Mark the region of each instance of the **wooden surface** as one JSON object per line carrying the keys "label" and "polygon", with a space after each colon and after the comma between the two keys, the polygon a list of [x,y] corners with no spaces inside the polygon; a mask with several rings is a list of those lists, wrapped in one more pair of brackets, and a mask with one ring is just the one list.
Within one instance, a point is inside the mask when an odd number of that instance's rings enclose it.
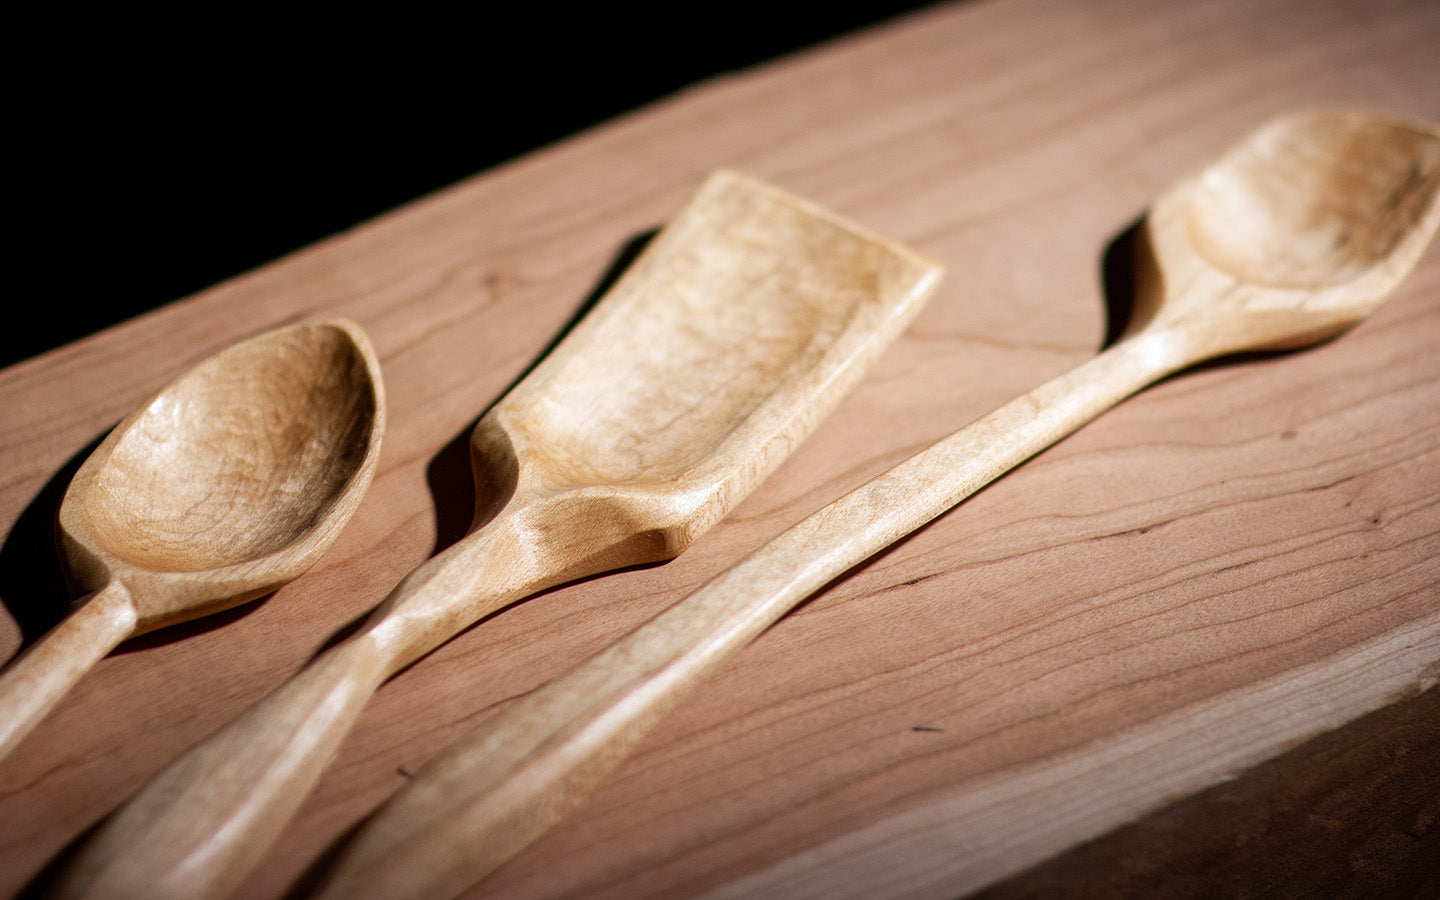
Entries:
{"label": "wooden surface", "polygon": [[[739,509],[674,562],[554,590],[480,624],[382,687],[311,799],[246,889],[247,896],[279,896],[426,758],[501,706],[662,609],[778,531],[927,442],[1092,355],[1107,331],[1104,274],[1111,244],[1169,182],[1270,116],[1302,106],[1357,106],[1440,120],[1440,8],[1429,2],[980,2],[959,4],[691,92],[504,168],[153,315],[3,372],[0,580],[5,657],[59,616],[65,598],[48,532],[65,476],[106,429],[167,378],[233,340],[301,315],[345,314],[372,334],[385,370],[390,420],[378,477],[355,519],[312,573],[248,609],[139,639],[99,665],[0,770],[0,890],[13,894],[152,773],[280,682],[381,599],[398,577],[464,532],[472,493],[464,451],[470,425],[553,339],[634,236],[658,225],[716,165],[745,169],[939,259],[950,271],[934,301],[835,414]],[[580,810],[476,889],[474,896],[903,894],[951,896],[1006,877],[1432,684],[1440,674],[1440,255],[1432,248],[1400,293],[1357,330],[1313,351],[1207,368],[1167,381],[1017,470],[917,535],[841,579],[744,650],[670,718]],[[1212,817],[1202,838],[1223,848],[1228,821]],[[1393,848],[1402,868],[1434,841]],[[1433,766],[1415,789],[1436,792]],[[1422,719],[1434,705],[1396,707]]]}
{"label": "wooden surface", "polygon": [[1308,113],[1279,117],[1252,132],[1226,153],[1168,189],[1146,215],[1134,258],[1150,277],[1138,282],[1130,328],[1104,352],[939,440],[807,517],[621,640],[516,701],[438,754],[344,843],[325,878],[325,897],[451,896],[480,881],[580,803],[668,712],[741,648],[814,593],[947,511],[988,483],[1154,382],[1200,362],[1245,351],[1314,345],[1361,321],[1396,289],[1440,229],[1440,134],[1364,115]]}

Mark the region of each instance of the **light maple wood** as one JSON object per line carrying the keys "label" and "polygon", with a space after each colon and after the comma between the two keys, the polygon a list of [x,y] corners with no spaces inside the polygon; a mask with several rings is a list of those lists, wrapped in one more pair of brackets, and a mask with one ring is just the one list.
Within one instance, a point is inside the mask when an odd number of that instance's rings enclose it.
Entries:
{"label": "light maple wood", "polygon": [[352,321],[336,320],[297,325],[253,337],[196,365],[156,392],[116,426],[74,475],[59,510],[57,534],[71,580],[83,593],[74,612],[12,663],[0,677],[0,758],[4,757],[97,661],[128,637],[226,609],[267,594],[310,569],[335,540],[361,502],[377,468],[386,409],[380,368],[368,337]]}
{"label": "light maple wood", "polygon": [[758,484],[803,439],[918,312],[937,284],[940,266],[916,253],[836,218],[820,208],[738,173],[720,170],[711,177],[573,332],[477,424],[470,443],[478,496],[471,534],[408,575],[359,632],[325,653],[275,693],[163,772],[103,826],[60,876],[56,896],[212,896],[234,891],[298,807],[369,696],[391,676],[488,614],[550,586],[610,570],[665,560],[679,554]]}
{"label": "light maple wood", "polygon": [[1272,121],[1162,197],[1146,220],[1138,247],[1136,308],[1126,335],[1095,359],[983,417],[811,515],[670,609],[560,678],[519,700],[431,761],[347,843],[321,896],[383,898],[453,896],[494,870],[578,804],[701,679],[810,594],[1143,387],[1199,362],[1244,351],[1303,347],[1334,336],[1369,315],[1408,274],[1440,226],[1440,131],[1358,113],[1306,113]]}

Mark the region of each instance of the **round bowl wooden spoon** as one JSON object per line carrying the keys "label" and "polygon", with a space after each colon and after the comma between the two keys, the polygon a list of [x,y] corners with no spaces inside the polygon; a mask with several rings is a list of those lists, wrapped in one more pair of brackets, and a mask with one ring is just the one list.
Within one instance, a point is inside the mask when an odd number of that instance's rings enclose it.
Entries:
{"label": "round bowl wooden spoon", "polygon": [[375,472],[384,424],[384,398],[378,362],[366,336],[354,323],[337,320],[286,327],[235,345],[181,374],[119,423],[77,471],[60,505],[57,533],[71,582],[88,593],[65,620],[19,657],[0,678],[0,756],[4,756],[90,667],[127,637],[225,609],[269,593],[309,569],[329,546],[357,507]]}
{"label": "round bowl wooden spoon", "polygon": [[1202,361],[1242,351],[1301,347],[1335,335],[1370,314],[1410,271],[1440,225],[1440,134],[1431,128],[1355,114],[1306,114],[1273,121],[1162,197],[1144,223],[1136,313],[1123,340],[1092,360],[956,432],[812,515],[605,651],[512,704],[426,765],[343,847],[321,897],[449,897],[485,876],[579,803],[661,717],[725,659],[816,590],[1130,395],[1166,375]]}

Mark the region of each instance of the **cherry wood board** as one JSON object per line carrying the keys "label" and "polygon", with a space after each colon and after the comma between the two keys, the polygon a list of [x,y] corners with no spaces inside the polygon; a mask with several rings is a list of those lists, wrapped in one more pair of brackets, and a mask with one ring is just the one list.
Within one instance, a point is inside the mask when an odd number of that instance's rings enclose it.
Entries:
{"label": "cherry wood board", "polygon": [[[0,895],[20,892],[78,837],[167,762],[273,688],[382,599],[401,576],[464,531],[473,501],[465,443],[474,420],[549,346],[639,239],[676,210],[713,167],[738,167],[943,261],[949,273],[929,306],[817,432],[733,514],[674,562],[558,588],[489,618],[395,678],[379,692],[312,797],[243,892],[248,898],[303,894],[306,874],[337,840],[429,757],[488,715],[663,609],[792,522],[940,436],[1095,353],[1122,298],[1113,278],[1116,243],[1166,186],[1271,116],[1306,107],[1357,107],[1440,122],[1440,5],[1423,0],[1353,3],[1348,0],[976,0],[932,9],[751,71],[716,80],[467,181],[213,289],[0,372],[0,660],[59,618],[66,596],[49,529],[67,477],[110,426],[177,372],[234,341],[294,319],[350,316],[374,338],[386,378],[390,420],[377,478],[355,518],[312,573],[247,608],[131,641],[102,662],[0,768]],[[1404,287],[1370,320],[1323,347],[1186,372],[1136,397],[835,583],[761,637],[683,704],[580,810],[470,893],[474,896],[955,896],[1014,878],[1103,833],[1143,834],[1155,811],[1224,783],[1383,707],[1431,717],[1435,704],[1413,702],[1440,679],[1440,252],[1431,248]],[[1110,857],[1096,852],[1036,870],[1035,888],[1073,887]],[[1196,815],[1194,840],[1226,844],[1225,816]],[[1388,850],[1405,867],[1433,841]]]}

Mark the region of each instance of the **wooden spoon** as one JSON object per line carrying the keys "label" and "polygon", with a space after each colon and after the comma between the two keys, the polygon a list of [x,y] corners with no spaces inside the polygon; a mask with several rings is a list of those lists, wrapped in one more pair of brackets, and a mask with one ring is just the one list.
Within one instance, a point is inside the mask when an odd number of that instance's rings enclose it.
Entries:
{"label": "wooden spoon", "polygon": [[1371,313],[1411,269],[1440,223],[1440,135],[1431,129],[1354,114],[1309,114],[1270,123],[1160,199],[1145,223],[1143,237],[1153,254],[1140,262],[1136,318],[1122,340],[1098,357],[969,425],[808,517],[679,603],[568,673],[518,700],[427,764],[344,847],[321,893],[322,897],[449,897],[488,874],[570,810],[633,748],[648,729],[720,663],[808,595],[1141,388],[1191,364],[1240,351],[1300,347],[1334,335]]}
{"label": "wooden spoon", "polygon": [[100,658],[129,636],[226,609],[268,593],[308,570],[331,545],[360,502],[374,474],[384,427],[384,400],[379,367],[367,337],[354,323],[337,320],[278,329],[229,348],[181,374],[122,421],[84,462],[68,487],[58,514],[58,537],[72,582],[89,593],[70,616],[17,659],[0,678],[0,757],[4,756]]}
{"label": "wooden spoon", "polygon": [[546,587],[596,573],[671,558],[719,519],[768,474],[835,404],[871,361],[907,324],[937,284],[940,267],[910,251],[849,225],[818,208],[738,174],[717,172],[560,346],[478,422],[470,441],[478,491],[472,533],[407,576],[358,633],[323,654],[269,697],[159,775],[84,846],[56,886],[62,895],[211,897],[234,889],[293,815],[369,697],[386,679],[484,616]]}

